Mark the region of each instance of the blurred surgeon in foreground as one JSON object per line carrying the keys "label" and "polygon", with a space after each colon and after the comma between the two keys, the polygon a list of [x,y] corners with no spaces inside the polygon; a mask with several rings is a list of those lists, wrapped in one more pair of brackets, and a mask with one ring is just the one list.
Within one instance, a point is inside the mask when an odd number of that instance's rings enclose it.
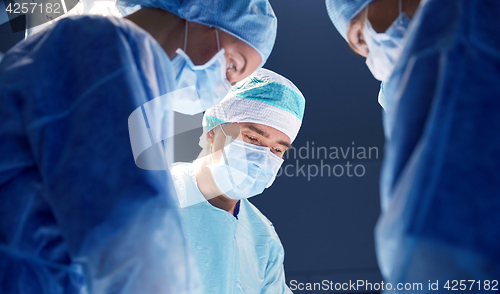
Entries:
{"label": "blurred surgeon in foreground", "polygon": [[[500,232],[500,138],[500,21],[500,0],[430,0],[424,1],[401,0],[326,0],[328,11],[335,26],[357,53],[367,57],[367,64],[376,78],[384,82],[381,103],[385,110],[384,120],[386,136],[385,154],[381,180],[381,196],[382,214],[375,229],[378,260],[384,278],[391,283],[439,282],[440,291],[453,280],[467,282],[466,289],[475,293],[497,291],[500,274],[500,248],[497,243]],[[424,285],[424,292],[431,291]]]}
{"label": "blurred surgeon in foreground", "polygon": [[[169,96],[177,111],[191,113],[213,106],[227,94],[231,84],[242,80],[265,62],[274,44],[276,32],[276,18],[267,0],[219,1],[215,2],[198,0],[170,1],[119,0],[121,5],[129,6],[142,5],[142,9],[126,18],[83,16],[65,18],[9,50],[0,65],[0,293],[176,293],[200,293],[199,277],[194,269],[190,253],[182,233],[174,188],[168,170],[142,170],[135,165],[129,136],[128,119],[131,113],[149,101],[184,87],[195,87],[199,106],[193,112],[194,103],[183,103],[181,96]],[[150,128],[159,122],[144,119],[142,123]]]}
{"label": "blurred surgeon in foreground", "polygon": [[260,69],[245,80],[235,85],[229,94],[216,106],[206,111],[203,120],[204,131],[199,144],[204,148],[199,157],[192,163],[176,163],[171,171],[181,206],[181,220],[185,235],[195,258],[195,262],[200,272],[204,293],[230,294],[247,293],[291,293],[285,282],[284,267],[284,249],[271,222],[254,206],[246,199],[260,194],[273,183],[283,161],[283,155],[298,133],[304,113],[305,101],[300,91],[287,79],[269,70]]}

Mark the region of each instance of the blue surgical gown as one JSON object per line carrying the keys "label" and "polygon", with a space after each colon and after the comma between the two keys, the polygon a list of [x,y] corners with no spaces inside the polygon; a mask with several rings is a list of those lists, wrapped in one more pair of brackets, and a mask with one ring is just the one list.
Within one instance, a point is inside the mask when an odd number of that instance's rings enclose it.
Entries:
{"label": "blue surgical gown", "polygon": [[[391,284],[422,282],[427,291],[429,280],[433,283],[439,280],[439,291],[443,291],[448,280],[480,280],[482,292],[486,283],[500,279],[500,24],[500,0],[430,0],[422,2],[410,28],[408,42],[390,80],[384,85],[386,117],[386,129],[391,133],[387,137],[381,183],[382,213],[376,228],[377,256],[383,276]],[[470,291],[479,293],[479,285],[475,284]]]}
{"label": "blue surgical gown", "polygon": [[237,218],[226,211],[215,207],[205,200],[198,188],[192,165],[188,163],[176,163],[171,171],[172,175],[179,198],[179,202],[191,204],[181,209],[181,220],[184,231],[199,270],[205,294],[273,294],[292,293],[286,285],[284,271],[284,249],[272,224],[261,212],[246,199],[241,200],[239,212]]}
{"label": "blue surgical gown", "polygon": [[138,168],[134,162],[128,128],[128,116],[145,102],[172,90],[170,61],[158,43],[146,32],[128,20],[96,16],[66,17],[46,30],[18,44],[7,53],[0,65],[0,293],[176,293],[198,293],[199,280],[194,269],[193,261],[182,233],[173,184],[168,171],[151,171]]}

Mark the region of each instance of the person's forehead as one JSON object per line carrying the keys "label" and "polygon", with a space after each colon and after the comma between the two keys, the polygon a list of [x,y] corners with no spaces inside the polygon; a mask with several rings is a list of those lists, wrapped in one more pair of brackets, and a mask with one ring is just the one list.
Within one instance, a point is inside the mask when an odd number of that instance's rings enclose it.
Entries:
{"label": "person's forehead", "polygon": [[263,131],[278,132],[280,131],[275,128],[264,124],[256,123],[247,122],[243,122],[239,123],[235,123],[242,129],[254,131],[260,130]]}
{"label": "person's forehead", "polygon": [[233,35],[222,30],[220,30],[219,33],[223,37],[225,42],[226,42],[226,45],[230,45],[229,50],[236,50],[241,54],[246,56],[244,57],[252,58],[256,60],[260,63],[262,60],[262,58],[259,52],[251,45],[237,37]]}

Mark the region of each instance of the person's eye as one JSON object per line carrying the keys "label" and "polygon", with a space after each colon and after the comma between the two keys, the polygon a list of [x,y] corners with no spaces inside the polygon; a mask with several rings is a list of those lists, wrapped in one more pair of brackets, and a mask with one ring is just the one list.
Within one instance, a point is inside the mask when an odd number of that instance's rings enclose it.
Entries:
{"label": "person's eye", "polygon": [[235,62],[232,60],[231,60],[228,66],[227,70],[230,71],[237,71],[237,68]]}
{"label": "person's eye", "polygon": [[253,141],[258,141],[257,138],[247,135],[247,137],[249,140],[255,142]]}
{"label": "person's eye", "polygon": [[273,150],[277,153],[282,153],[283,151],[281,149],[274,147],[273,146]]}

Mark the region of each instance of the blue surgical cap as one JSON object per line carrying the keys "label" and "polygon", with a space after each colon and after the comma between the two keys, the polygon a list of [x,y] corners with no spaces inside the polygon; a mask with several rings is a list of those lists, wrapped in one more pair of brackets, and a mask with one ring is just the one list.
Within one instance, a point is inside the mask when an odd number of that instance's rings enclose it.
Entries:
{"label": "blue surgical cap", "polygon": [[261,66],[265,63],[271,52],[275,42],[277,31],[277,20],[273,10],[268,0],[219,0],[215,1],[207,0],[117,0],[117,5],[132,7],[138,5],[145,7],[157,7],[175,14],[184,19],[220,29],[242,40],[255,49],[262,56],[262,61]]}
{"label": "blue surgical cap", "polygon": [[369,4],[372,0],[326,0],[326,5],[329,16],[335,26],[344,39],[347,41],[347,32],[348,26],[351,20]]}
{"label": "blue surgical cap", "polygon": [[272,127],[286,134],[290,139],[293,142],[297,135],[301,125],[305,108],[305,99],[297,87],[290,81],[282,76],[267,69],[261,68],[242,81],[234,85],[229,93],[220,103],[206,111],[203,120],[204,134],[220,124],[232,122],[239,123],[243,122],[252,123],[258,123]]}

